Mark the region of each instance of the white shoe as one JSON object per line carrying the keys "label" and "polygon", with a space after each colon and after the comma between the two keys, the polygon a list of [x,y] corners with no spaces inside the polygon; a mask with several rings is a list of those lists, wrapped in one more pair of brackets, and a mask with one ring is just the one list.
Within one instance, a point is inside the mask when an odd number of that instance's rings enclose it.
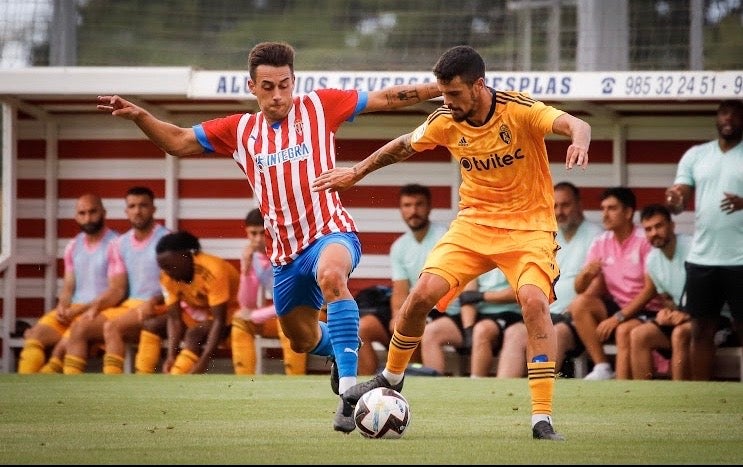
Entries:
{"label": "white shoe", "polygon": [[584,380],[609,380],[615,378],[615,372],[612,370],[610,365],[605,363],[606,364],[599,364],[595,365],[592,371],[584,377]]}

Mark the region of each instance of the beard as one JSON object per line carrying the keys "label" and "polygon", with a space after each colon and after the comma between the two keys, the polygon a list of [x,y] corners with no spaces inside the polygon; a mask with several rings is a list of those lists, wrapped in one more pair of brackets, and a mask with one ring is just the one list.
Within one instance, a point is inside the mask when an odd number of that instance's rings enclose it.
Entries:
{"label": "beard", "polygon": [[80,224],[80,229],[84,232],[89,235],[93,235],[101,231],[104,225],[104,221],[105,220],[101,219],[97,222],[89,222],[84,224]]}
{"label": "beard", "polygon": [[669,243],[669,239],[667,238],[657,237],[650,240],[651,245],[656,248],[662,249],[663,248]]}
{"label": "beard", "polygon": [[727,142],[734,143],[743,140],[743,128],[734,128],[732,132],[729,133],[718,130],[720,137]]}
{"label": "beard", "polygon": [[430,220],[426,219],[422,219],[420,223],[416,225],[411,225],[409,222],[408,225],[409,227],[412,232],[417,232],[425,229],[428,228],[429,224],[430,224]]}

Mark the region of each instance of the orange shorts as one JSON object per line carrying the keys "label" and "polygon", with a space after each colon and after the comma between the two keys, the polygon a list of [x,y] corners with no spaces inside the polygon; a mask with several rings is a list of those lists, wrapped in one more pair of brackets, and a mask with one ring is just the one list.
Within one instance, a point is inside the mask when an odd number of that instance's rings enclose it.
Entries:
{"label": "orange shorts", "polygon": [[512,288],[517,292],[524,285],[530,284],[536,286],[542,290],[550,303],[555,300],[554,285],[560,273],[556,258],[557,244],[554,232],[514,230],[476,224],[467,219],[456,218],[451,224],[449,231],[440,239],[428,256],[422,271],[440,276],[450,284],[450,291],[442,297],[437,304],[438,310],[445,310],[451,300],[459,295],[467,284],[482,274],[496,267],[500,268]]}
{"label": "orange shorts", "polygon": [[[55,308],[44,315],[39,319],[38,323],[48,326],[56,330],[59,334],[64,335],[74,321],[80,318],[81,314],[78,314],[70,323],[66,324],[61,323],[58,319],[58,314]],[[69,308],[80,308],[84,306],[83,304],[71,304]]]}
{"label": "orange shorts", "polygon": [[[119,317],[143,304],[147,300],[137,299],[130,299],[125,300],[118,306],[105,309],[100,312],[107,320],[110,320]],[[167,313],[167,308],[162,305],[156,305],[154,308],[154,315],[161,315]]]}

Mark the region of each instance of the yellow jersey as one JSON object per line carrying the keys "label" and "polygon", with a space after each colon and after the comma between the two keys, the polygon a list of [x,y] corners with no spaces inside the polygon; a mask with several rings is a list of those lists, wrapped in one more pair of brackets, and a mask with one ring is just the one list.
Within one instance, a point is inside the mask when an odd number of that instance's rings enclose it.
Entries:
{"label": "yellow jersey", "polygon": [[524,93],[513,91],[497,91],[490,89],[494,97],[494,105],[486,122],[481,126],[474,126],[467,121],[459,122],[454,121],[448,108],[442,106],[428,116],[427,120],[412,133],[411,146],[418,152],[441,146],[446,147],[459,164],[462,181],[459,190],[459,215],[476,223],[505,229],[557,231],[554,207],[553,185],[544,138],[552,129],[553,121],[564,112],[534,99]]}
{"label": "yellow jersey", "polygon": [[161,271],[160,280],[161,286],[165,300],[165,305],[169,306],[177,302],[187,305],[188,309],[183,311],[208,315],[209,316],[193,316],[198,321],[202,321],[198,318],[210,319],[210,308],[226,302],[228,312],[227,323],[231,323],[233,312],[240,307],[237,300],[237,293],[239,285],[239,272],[231,263],[219,257],[204,252],[200,252],[194,256],[194,276],[191,283],[179,282]]}

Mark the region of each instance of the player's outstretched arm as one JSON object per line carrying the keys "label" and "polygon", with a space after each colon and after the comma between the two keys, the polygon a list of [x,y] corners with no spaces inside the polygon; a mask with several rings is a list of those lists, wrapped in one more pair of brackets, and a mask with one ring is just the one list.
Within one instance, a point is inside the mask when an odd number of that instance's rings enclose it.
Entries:
{"label": "player's outstretched arm", "polygon": [[369,92],[367,104],[362,113],[399,108],[412,105],[441,96],[436,82],[428,83],[391,86],[378,91]]}
{"label": "player's outstretched arm", "polygon": [[315,179],[312,185],[313,191],[342,191],[348,189],[370,173],[378,169],[406,159],[413,155],[416,151],[410,146],[411,134],[405,134],[387,143],[369,156],[352,167],[338,167],[324,172]]}
{"label": "player's outstretched arm", "polygon": [[581,166],[585,169],[588,163],[588,153],[591,137],[591,128],[588,123],[580,119],[569,114],[565,113],[553,121],[553,133],[570,137],[573,143],[568,147],[566,157],[566,167],[569,171],[575,165]]}
{"label": "player's outstretched arm", "polygon": [[97,109],[102,111],[109,112],[114,116],[133,121],[152,142],[169,154],[176,156],[183,156],[203,153],[203,148],[196,138],[194,131],[190,128],[182,128],[167,122],[158,119],[145,109],[116,95],[111,96],[97,96]]}

